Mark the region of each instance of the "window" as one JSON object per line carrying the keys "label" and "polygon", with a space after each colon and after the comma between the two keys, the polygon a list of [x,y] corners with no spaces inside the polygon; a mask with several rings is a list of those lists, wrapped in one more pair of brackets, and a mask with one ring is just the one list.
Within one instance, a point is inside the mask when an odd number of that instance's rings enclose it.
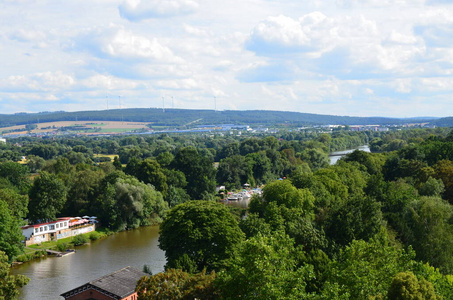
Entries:
{"label": "window", "polygon": [[53,225],[49,225],[49,230],[54,230],[55,228],[55,226]]}
{"label": "window", "polygon": [[35,228],[35,233],[38,233],[39,229],[40,228]]}
{"label": "window", "polygon": [[43,231],[43,227],[42,227],[39,228],[41,233]]}
{"label": "window", "polygon": [[56,226],[56,228],[59,228],[59,223],[57,223]]}
{"label": "window", "polygon": [[44,228],[44,231],[47,231],[48,229],[48,227],[46,225]]}

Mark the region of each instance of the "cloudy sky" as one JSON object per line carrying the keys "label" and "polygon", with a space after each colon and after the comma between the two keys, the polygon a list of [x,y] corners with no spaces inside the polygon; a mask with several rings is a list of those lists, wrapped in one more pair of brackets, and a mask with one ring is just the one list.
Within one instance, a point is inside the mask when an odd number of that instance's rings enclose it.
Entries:
{"label": "cloudy sky", "polygon": [[154,107],[232,110],[264,109],[340,115],[401,117],[430,116],[453,116],[453,0],[63,0],[0,0],[0,113],[93,110],[112,108]]}

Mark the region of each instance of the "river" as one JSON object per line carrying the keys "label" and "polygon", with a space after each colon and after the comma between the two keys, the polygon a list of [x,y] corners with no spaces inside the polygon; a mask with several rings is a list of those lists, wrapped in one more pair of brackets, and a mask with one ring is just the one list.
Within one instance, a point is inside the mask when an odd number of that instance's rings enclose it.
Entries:
{"label": "river", "polygon": [[350,149],[346,150],[333,152],[329,154],[330,164],[333,165],[341,158],[345,155],[353,152],[358,149],[359,150],[367,152],[371,152],[369,146],[367,145],[362,145],[364,146],[360,146],[354,149]]}
{"label": "river", "polygon": [[141,270],[144,264],[148,264],[154,274],[164,271],[166,261],[164,252],[158,248],[158,240],[159,226],[149,226],[130,231],[121,232],[100,240],[95,241],[90,244],[78,247],[76,253],[62,257],[48,257],[40,260],[36,260],[16,266],[12,270],[12,274],[22,274],[32,279],[22,290],[19,299],[24,300],[51,299],[59,300],[64,298],[58,296],[62,293],[105,275],[125,267],[131,266]]}

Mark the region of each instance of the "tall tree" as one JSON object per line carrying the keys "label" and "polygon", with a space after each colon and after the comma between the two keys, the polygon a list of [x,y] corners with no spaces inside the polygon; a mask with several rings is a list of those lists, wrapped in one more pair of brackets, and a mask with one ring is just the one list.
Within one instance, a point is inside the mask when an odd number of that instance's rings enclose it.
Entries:
{"label": "tall tree", "polygon": [[20,223],[18,218],[14,216],[12,211],[9,209],[8,204],[4,201],[0,199],[0,251],[5,252],[10,262],[16,255],[20,254],[23,249],[23,246],[21,242],[23,238],[22,232],[20,228]]}
{"label": "tall tree", "polygon": [[146,159],[137,165],[136,172],[136,177],[143,182],[148,184],[152,184],[156,189],[162,193],[165,198],[168,193],[168,189],[167,178],[162,169],[160,165],[156,160],[152,159]]}
{"label": "tall tree", "polygon": [[29,194],[30,199],[29,206],[29,219],[34,222],[41,220],[54,220],[65,205],[67,192],[64,183],[56,175],[43,172],[34,181]]}
{"label": "tall tree", "polygon": [[228,259],[232,255],[237,244],[243,240],[244,235],[240,229],[235,218],[223,204],[207,201],[188,201],[173,208],[168,214],[166,218],[160,227],[159,247],[165,251],[167,260],[166,268],[180,268],[187,271],[193,271],[193,266],[198,272],[206,268],[210,271],[221,266],[224,260]]}
{"label": "tall tree", "polygon": [[184,173],[188,182],[186,190],[192,199],[201,199],[203,194],[208,193],[213,193],[215,189],[215,175],[216,171],[213,166],[213,162],[199,154],[195,147],[186,147],[181,149],[177,152],[173,161],[171,167]]}

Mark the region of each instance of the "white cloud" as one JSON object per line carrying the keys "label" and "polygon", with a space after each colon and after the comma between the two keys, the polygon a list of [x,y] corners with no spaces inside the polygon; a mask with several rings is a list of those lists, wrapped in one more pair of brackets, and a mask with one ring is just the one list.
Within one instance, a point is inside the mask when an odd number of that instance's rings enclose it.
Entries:
{"label": "white cloud", "polygon": [[10,76],[0,81],[0,87],[5,91],[42,91],[44,92],[70,88],[74,85],[75,81],[73,76],[59,72],[49,72],[39,73],[33,74],[29,76],[21,75]]}
{"label": "white cloud", "polygon": [[191,0],[125,0],[118,8],[121,17],[131,21],[139,21],[152,18],[159,18],[170,17],[180,15],[184,15],[192,13],[198,8],[198,2]]}
{"label": "white cloud", "polygon": [[98,56],[103,57],[107,56],[113,58],[128,60],[143,60],[143,59],[156,61],[162,63],[181,62],[180,58],[176,57],[170,49],[159,42],[157,38],[148,38],[144,36],[138,35],[112,24],[109,28],[98,28],[91,30],[77,38],[75,47],[89,51]]}

